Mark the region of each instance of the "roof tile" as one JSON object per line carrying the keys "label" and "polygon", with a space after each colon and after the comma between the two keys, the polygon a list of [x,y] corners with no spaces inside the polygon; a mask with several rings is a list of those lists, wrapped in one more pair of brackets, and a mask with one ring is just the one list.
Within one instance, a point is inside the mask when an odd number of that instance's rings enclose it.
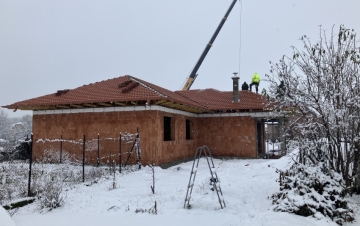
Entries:
{"label": "roof tile", "polygon": [[134,77],[127,75],[120,77],[106,80],[99,82],[91,83],[74,89],[58,91],[57,93],[50,94],[22,101],[3,107],[13,109],[29,106],[39,106],[89,103],[112,102],[159,100],[165,99],[171,101],[190,106],[207,111],[226,110],[263,110],[267,101],[263,96],[247,91],[239,91],[240,102],[232,103],[232,91],[220,91],[213,89],[198,90],[176,91],[174,92]]}

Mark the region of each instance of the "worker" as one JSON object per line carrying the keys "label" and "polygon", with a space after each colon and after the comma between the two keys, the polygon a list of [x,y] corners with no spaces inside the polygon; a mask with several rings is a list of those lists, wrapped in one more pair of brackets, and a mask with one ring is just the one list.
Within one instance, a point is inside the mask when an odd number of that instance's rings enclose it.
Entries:
{"label": "worker", "polygon": [[242,84],[242,90],[248,90],[249,88],[248,84],[245,82]]}
{"label": "worker", "polygon": [[250,86],[250,91],[252,91],[252,86],[255,85],[256,91],[257,94],[258,92],[258,88],[260,81],[260,77],[256,71],[252,78],[252,80]]}

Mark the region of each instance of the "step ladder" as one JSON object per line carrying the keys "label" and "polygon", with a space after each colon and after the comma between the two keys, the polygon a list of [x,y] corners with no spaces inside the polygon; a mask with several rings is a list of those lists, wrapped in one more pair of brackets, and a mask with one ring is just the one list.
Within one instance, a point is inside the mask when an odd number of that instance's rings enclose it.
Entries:
{"label": "step ladder", "polygon": [[[210,181],[213,186],[213,190],[217,192],[218,200],[222,209],[226,206],[220,184],[219,178],[218,178],[211,154],[210,149],[206,146],[201,146],[196,149],[196,151],[192,168],[190,175],[189,183],[187,189],[186,197],[185,199],[184,208],[188,207],[189,209],[190,205],[190,201],[192,192],[194,185],[194,183],[198,169],[199,162],[201,157],[203,153],[206,158],[210,172],[211,177]],[[197,161],[196,166],[194,168],[196,160]],[[209,158],[211,161],[211,166],[210,163]]]}

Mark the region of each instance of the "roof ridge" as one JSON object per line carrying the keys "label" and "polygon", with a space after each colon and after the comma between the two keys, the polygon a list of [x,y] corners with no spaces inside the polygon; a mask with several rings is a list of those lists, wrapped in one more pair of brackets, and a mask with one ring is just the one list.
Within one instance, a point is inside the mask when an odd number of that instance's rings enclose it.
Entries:
{"label": "roof ridge", "polygon": [[138,83],[144,87],[154,92],[159,94],[161,96],[166,98],[168,97],[164,94],[147,85],[146,85],[138,80],[137,78],[130,76],[129,76],[131,80],[132,80]]}

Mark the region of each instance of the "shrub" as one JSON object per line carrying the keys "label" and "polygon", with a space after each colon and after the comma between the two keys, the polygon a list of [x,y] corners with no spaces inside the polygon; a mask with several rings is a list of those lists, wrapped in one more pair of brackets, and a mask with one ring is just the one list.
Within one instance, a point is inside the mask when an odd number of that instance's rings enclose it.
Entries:
{"label": "shrub", "polygon": [[273,194],[271,198],[273,201],[275,211],[279,211],[292,213],[303,216],[319,216],[319,214],[330,218],[341,226],[345,222],[349,222],[354,220],[354,215],[353,210],[349,208],[348,202],[344,199],[345,193],[345,183],[341,175],[329,169],[324,163],[321,163],[317,166],[307,166],[300,164],[294,164],[290,169],[285,172],[279,172],[280,176],[279,180],[280,186],[280,192]]}
{"label": "shrub", "polygon": [[39,200],[39,206],[40,210],[46,210],[51,211],[51,210],[62,206],[64,202],[65,197],[62,192],[63,190],[63,182],[54,177],[49,177],[46,182],[45,180],[44,186],[44,190],[40,193],[37,195]]}

